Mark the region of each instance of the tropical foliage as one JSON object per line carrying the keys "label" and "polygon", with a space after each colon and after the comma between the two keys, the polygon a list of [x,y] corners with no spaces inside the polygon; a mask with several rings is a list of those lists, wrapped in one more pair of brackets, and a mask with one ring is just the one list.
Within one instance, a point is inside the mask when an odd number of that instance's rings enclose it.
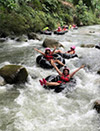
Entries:
{"label": "tropical foliage", "polygon": [[75,23],[78,25],[83,25],[100,24],[100,0],[0,0],[0,33],[1,33],[5,32],[9,34],[13,33],[16,34],[25,33],[30,31],[34,31],[37,32],[44,28],[45,26],[49,26],[49,28],[53,30],[53,29],[57,28],[58,25],[70,24]]}

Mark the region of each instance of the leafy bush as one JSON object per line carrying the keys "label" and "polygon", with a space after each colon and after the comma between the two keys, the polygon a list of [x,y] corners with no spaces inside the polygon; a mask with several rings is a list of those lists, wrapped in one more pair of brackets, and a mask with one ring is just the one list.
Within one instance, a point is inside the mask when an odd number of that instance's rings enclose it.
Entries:
{"label": "leafy bush", "polygon": [[[0,32],[13,32],[16,34],[25,33],[29,31],[33,31],[37,32],[43,29],[44,27],[49,26],[50,29],[52,30],[58,27],[58,26],[62,26],[64,24],[69,24],[74,22],[73,18],[74,18],[75,15],[76,21],[75,19],[76,24],[80,25],[80,23],[83,23],[83,25],[87,25],[100,23],[100,0],[90,0],[88,1],[84,0],[65,0],[63,1],[70,2],[73,4],[75,4],[75,8],[71,8],[62,4],[59,0],[0,0]],[[89,7],[91,7],[95,8],[94,13],[93,10]],[[90,3],[90,5],[89,6],[89,1]]]}
{"label": "leafy bush", "polygon": [[76,7],[76,13],[75,11],[77,18],[77,22],[79,26],[81,22],[82,23],[84,24],[82,25],[89,25],[98,23],[98,19],[96,17],[95,13],[93,13],[91,9],[90,9],[85,5],[83,4],[82,0],[80,0],[78,5],[76,5],[75,9]]}
{"label": "leafy bush", "polygon": [[14,13],[10,13],[12,14],[5,14],[7,15],[4,14],[0,15],[1,22],[0,23],[0,30],[2,30],[2,32],[14,32],[16,34],[20,34],[26,32],[29,27],[26,23],[26,19],[20,14],[21,15]]}
{"label": "leafy bush", "polygon": [[16,6],[16,4],[15,0],[0,0],[0,4],[1,4],[6,8],[10,10],[8,11],[13,10]]}

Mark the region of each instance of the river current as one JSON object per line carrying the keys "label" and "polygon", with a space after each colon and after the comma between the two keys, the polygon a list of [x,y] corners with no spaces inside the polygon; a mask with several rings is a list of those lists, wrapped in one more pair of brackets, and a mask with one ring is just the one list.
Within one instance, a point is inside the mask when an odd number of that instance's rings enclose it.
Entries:
{"label": "river current", "polygon": [[[12,85],[8,84],[4,86],[0,86],[0,131],[100,131],[100,118],[96,111],[93,108],[93,104],[96,100],[100,99],[100,75],[97,74],[97,71],[100,70],[100,50],[95,48],[83,48],[79,45],[83,44],[87,45],[88,44],[92,44],[96,45],[96,44],[100,43],[100,25],[96,25],[94,26],[81,27],[77,30],[71,30],[64,35],[58,36],[53,34],[50,36],[41,35],[43,39],[42,41],[34,40],[28,40],[28,42],[17,42],[14,40],[8,39],[6,42],[0,43],[0,67],[9,64],[16,64],[23,65],[27,70],[29,74],[27,83],[19,85]],[[39,79],[44,78],[52,74],[57,74],[55,69],[48,70],[40,68],[36,63],[36,57],[40,54],[33,50],[34,46],[35,47],[43,51],[45,50],[42,46],[43,41],[46,37],[53,38],[59,40],[59,42],[63,44],[65,48],[59,48],[62,50],[68,50],[72,45],[76,45],[76,52],[80,58],[75,58],[66,60],[66,64],[72,73],[73,71],[81,65],[85,63],[85,68],[76,73],[74,77],[77,81],[77,85],[76,85],[74,90],[70,90],[67,94],[63,92],[61,93],[56,93],[52,91],[45,90],[39,83]]]}

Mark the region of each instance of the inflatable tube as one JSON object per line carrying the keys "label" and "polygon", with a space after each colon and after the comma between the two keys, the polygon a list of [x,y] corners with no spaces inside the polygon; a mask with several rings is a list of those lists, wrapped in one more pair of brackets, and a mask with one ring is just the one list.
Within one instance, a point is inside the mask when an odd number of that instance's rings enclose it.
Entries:
{"label": "inflatable tube", "polygon": [[94,47],[100,49],[100,44],[99,44]]}
{"label": "inflatable tube", "polygon": [[62,55],[60,56],[66,59],[70,59],[75,57],[79,57],[78,56],[77,54],[71,54],[63,53],[59,53],[57,54]]}
{"label": "inflatable tube", "polygon": [[[39,66],[46,69],[52,69],[54,67],[49,63],[51,62],[47,61],[43,55],[39,55],[36,59],[37,64],[41,65]],[[53,54],[54,58],[54,59],[58,59],[59,60],[63,63],[65,64],[65,60],[58,54]],[[58,68],[59,68],[63,67],[59,64],[57,63],[55,63]]]}
{"label": "inflatable tube", "polygon": [[73,27],[74,30],[77,30],[79,28],[77,27]]}
{"label": "inflatable tube", "polygon": [[41,31],[41,34],[50,35],[52,35],[52,32],[50,31]]}
{"label": "inflatable tube", "polygon": [[63,30],[66,34],[68,31],[68,29],[63,29]]}
{"label": "inflatable tube", "polygon": [[[76,84],[76,80],[77,79],[71,78],[69,82],[65,83],[62,83],[58,86],[44,86],[44,88],[49,90],[52,89],[57,93],[62,92],[64,89],[64,92],[68,93],[68,92],[73,90]],[[58,74],[58,76],[52,75],[49,76],[45,78],[47,80],[45,81],[52,82],[57,82],[59,79],[60,78]]]}
{"label": "inflatable tube", "polygon": [[60,35],[64,35],[66,32],[67,31],[63,31],[57,32],[59,31],[54,31],[54,34]]}

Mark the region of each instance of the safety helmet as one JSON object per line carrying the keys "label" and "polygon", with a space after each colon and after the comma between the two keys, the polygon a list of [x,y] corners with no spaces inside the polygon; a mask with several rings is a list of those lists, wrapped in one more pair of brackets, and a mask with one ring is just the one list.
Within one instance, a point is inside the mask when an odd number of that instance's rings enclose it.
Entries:
{"label": "safety helmet", "polygon": [[74,46],[69,47],[72,49],[73,49],[77,48]]}
{"label": "safety helmet", "polygon": [[49,50],[50,51],[52,50],[49,48],[45,48],[45,51]]}
{"label": "safety helmet", "polygon": [[61,27],[58,27],[58,29],[61,29]]}

